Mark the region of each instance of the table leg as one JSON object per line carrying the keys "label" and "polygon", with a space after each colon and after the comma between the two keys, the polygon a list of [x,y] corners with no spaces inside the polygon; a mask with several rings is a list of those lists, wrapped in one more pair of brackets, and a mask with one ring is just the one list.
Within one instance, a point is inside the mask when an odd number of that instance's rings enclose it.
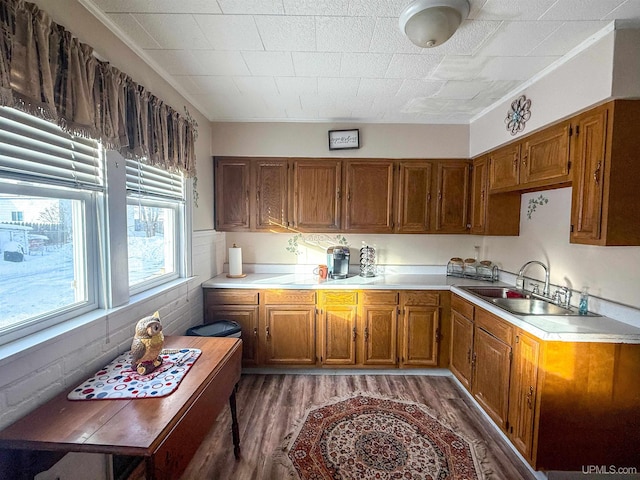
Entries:
{"label": "table leg", "polygon": [[238,422],[237,418],[236,403],[236,393],[238,386],[237,383],[232,391],[229,399],[232,419],[232,433],[234,448],[234,455],[236,459],[240,459],[240,443]]}

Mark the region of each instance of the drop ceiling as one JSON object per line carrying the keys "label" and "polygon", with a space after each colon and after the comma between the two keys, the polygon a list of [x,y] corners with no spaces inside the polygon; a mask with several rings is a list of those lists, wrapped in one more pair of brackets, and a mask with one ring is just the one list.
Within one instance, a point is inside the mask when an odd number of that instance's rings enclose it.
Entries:
{"label": "drop ceiling", "polygon": [[471,14],[449,41],[436,48],[422,49],[412,44],[399,30],[398,17],[410,0],[80,0],[89,10],[137,52],[151,66],[213,122],[315,122],[449,124],[468,123],[497,102],[509,98],[538,78],[622,23],[634,25],[640,21],[640,0],[471,0]]}

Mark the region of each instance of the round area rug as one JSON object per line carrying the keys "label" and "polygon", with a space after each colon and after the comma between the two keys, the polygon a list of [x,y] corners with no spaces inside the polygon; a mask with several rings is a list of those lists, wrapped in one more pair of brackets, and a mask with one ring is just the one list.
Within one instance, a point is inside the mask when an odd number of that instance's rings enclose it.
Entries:
{"label": "round area rug", "polygon": [[[279,464],[287,466],[286,477],[304,480],[336,479],[349,480],[423,479],[428,480],[476,480],[480,478],[473,447],[469,442],[433,417],[423,405],[394,400],[361,396],[351,398],[312,409],[308,412],[295,432],[289,436],[279,456]],[[285,477],[283,472],[272,471],[272,479]]]}

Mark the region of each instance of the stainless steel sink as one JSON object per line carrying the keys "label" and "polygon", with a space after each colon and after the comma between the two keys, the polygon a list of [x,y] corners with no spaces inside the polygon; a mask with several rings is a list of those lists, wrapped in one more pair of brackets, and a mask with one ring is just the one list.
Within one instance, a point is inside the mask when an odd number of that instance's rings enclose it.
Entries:
{"label": "stainless steel sink", "polygon": [[557,305],[547,301],[533,298],[495,298],[490,301],[496,305],[512,313],[520,315],[575,315],[578,313],[568,309]]}
{"label": "stainless steel sink", "polygon": [[483,287],[464,287],[464,289],[474,294],[482,297],[497,298],[531,298],[531,294],[522,290],[506,287]]}
{"label": "stainless steel sink", "polygon": [[[568,316],[579,315],[577,310],[560,306],[541,296],[520,289],[507,287],[476,286],[472,287],[462,287],[462,289],[468,292],[480,297],[509,312],[518,315],[536,315],[559,316]],[[588,316],[600,316],[593,313],[589,313]]]}

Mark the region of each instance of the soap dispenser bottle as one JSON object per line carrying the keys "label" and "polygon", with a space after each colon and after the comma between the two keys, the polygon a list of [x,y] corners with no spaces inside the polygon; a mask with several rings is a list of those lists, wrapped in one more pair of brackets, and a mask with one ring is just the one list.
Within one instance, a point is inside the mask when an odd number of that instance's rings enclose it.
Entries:
{"label": "soap dispenser bottle", "polygon": [[588,313],[588,294],[587,287],[584,287],[581,293],[579,302],[578,313],[581,315],[587,315]]}

